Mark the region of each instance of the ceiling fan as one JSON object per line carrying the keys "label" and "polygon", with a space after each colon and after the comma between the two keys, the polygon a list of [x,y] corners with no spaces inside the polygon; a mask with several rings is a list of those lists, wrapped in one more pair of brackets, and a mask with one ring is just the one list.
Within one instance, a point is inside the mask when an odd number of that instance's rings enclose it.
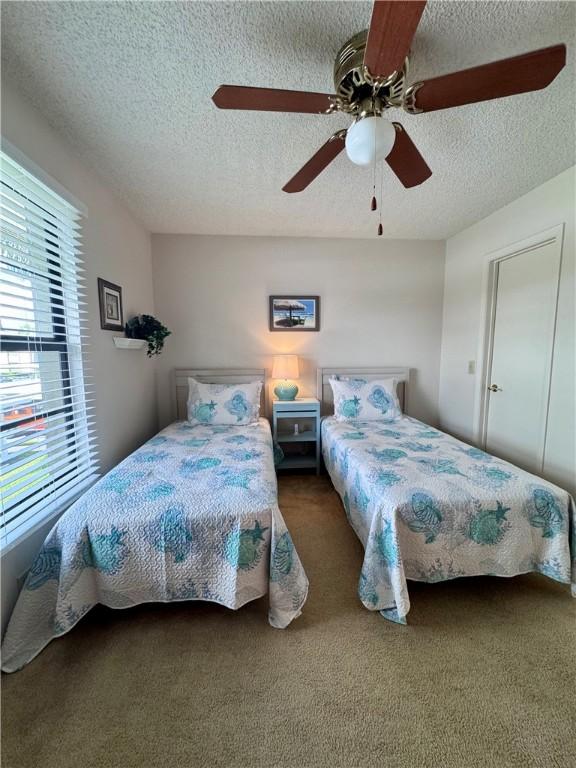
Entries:
{"label": "ceiling fan", "polygon": [[303,191],[345,148],[350,160],[359,165],[369,165],[384,158],[405,188],[417,186],[430,177],[432,172],[402,125],[382,118],[389,107],[401,107],[410,114],[440,110],[542,89],[550,84],[565,65],[566,47],[561,44],[407,85],[408,59],[411,43],[427,2],[417,0],[375,0],[369,30],[358,33],[346,42],[337,55],[334,67],[335,94],[223,85],[218,88],[211,99],[220,109],[236,109],[327,114],[342,111],[355,119],[350,128],[337,131],[287,183],[282,190],[290,193]]}

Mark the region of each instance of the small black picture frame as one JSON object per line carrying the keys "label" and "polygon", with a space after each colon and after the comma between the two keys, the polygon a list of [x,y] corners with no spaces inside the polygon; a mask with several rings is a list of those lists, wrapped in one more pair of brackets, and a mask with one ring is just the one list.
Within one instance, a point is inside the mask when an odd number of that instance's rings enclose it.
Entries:
{"label": "small black picture frame", "polygon": [[124,331],[122,299],[122,287],[98,277],[98,290],[101,328],[105,330],[118,331]]}
{"label": "small black picture frame", "polygon": [[274,295],[269,297],[269,330],[275,332],[318,332],[320,328],[320,297],[305,295]]}

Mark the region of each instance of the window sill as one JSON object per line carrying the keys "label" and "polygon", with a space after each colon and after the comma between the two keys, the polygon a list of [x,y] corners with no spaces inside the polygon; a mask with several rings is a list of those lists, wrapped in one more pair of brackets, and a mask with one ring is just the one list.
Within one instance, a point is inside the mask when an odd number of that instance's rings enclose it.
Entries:
{"label": "window sill", "polygon": [[101,477],[96,473],[89,476],[78,485],[49,505],[30,519],[29,523],[25,529],[15,531],[11,534],[1,536],[1,541],[0,558],[4,556],[11,551],[26,539],[47,524],[53,522],[92,485]]}

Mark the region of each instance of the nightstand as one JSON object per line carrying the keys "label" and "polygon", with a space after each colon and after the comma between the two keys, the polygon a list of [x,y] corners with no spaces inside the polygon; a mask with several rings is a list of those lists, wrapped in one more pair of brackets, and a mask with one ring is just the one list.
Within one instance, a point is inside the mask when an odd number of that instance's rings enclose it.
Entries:
{"label": "nightstand", "polygon": [[277,465],[276,470],[293,469],[316,469],[316,474],[320,474],[320,403],[318,399],[305,397],[290,401],[273,400],[273,438],[281,447],[285,455],[284,459]]}

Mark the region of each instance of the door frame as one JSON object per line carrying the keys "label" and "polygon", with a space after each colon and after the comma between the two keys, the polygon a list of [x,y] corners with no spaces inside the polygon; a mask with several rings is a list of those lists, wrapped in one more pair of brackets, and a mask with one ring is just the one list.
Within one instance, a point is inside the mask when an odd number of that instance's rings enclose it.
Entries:
{"label": "door frame", "polygon": [[503,261],[546,245],[553,245],[558,259],[558,267],[553,337],[548,368],[547,400],[546,409],[546,423],[540,453],[541,469],[544,463],[545,447],[550,399],[550,393],[557,320],[564,232],[564,222],[554,227],[542,231],[486,254],[484,259],[482,299],[480,322],[480,335],[477,359],[477,376],[474,401],[474,430],[476,443],[484,449],[486,445],[488,413],[488,389],[491,370],[496,310],[498,275],[499,264]]}

